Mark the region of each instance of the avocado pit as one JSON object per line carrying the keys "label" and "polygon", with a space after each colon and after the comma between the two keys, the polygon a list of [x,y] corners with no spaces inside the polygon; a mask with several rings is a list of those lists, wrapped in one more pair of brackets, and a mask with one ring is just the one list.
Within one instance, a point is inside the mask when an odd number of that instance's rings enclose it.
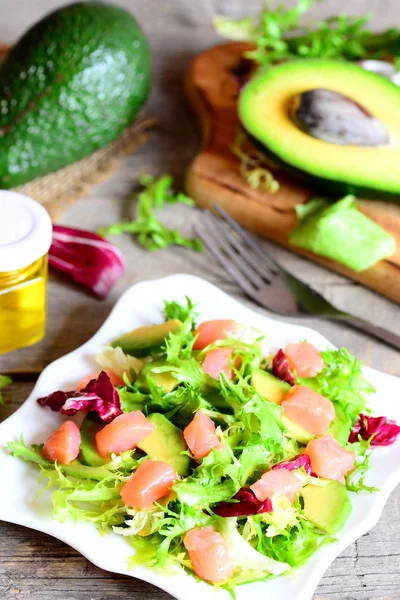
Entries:
{"label": "avocado pit", "polygon": [[295,97],[292,115],[294,121],[299,128],[313,137],[335,144],[346,146],[350,145],[359,146],[381,146],[389,143],[389,136],[383,124],[358,103],[343,94],[332,90],[320,88],[307,91]]}

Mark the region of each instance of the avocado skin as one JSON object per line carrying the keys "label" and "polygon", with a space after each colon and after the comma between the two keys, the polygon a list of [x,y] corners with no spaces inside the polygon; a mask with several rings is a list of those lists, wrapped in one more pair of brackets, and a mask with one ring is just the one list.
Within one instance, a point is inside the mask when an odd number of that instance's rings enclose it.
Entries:
{"label": "avocado skin", "polygon": [[68,5],[51,13],[27,31],[10,52],[0,67],[0,187],[8,189],[68,165],[85,157],[118,137],[131,122],[148,97],[150,82],[150,53],[146,37],[131,14],[117,6],[96,1]]}
{"label": "avocado skin", "polygon": [[380,200],[395,203],[400,203],[400,195],[363,186],[356,185],[311,175],[285,162],[253,136],[246,132],[246,134],[257,149],[263,153],[268,161],[273,165],[273,170],[277,172],[277,177],[279,181],[279,170],[292,176],[298,181],[307,185],[313,190],[323,193],[327,197],[331,197],[336,199],[350,194],[359,198]]}
{"label": "avocado skin", "polygon": [[84,419],[81,426],[81,449],[79,458],[82,463],[89,466],[97,467],[105,464],[110,461],[101,456],[97,450],[95,439],[96,434],[104,427],[104,423],[99,419],[95,413],[88,413]]}

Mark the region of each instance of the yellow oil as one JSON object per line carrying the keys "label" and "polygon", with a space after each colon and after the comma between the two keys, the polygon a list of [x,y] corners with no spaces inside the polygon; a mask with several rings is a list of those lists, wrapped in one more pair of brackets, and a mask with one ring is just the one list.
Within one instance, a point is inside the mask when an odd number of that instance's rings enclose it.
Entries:
{"label": "yellow oil", "polygon": [[36,343],[44,337],[45,332],[46,308],[47,254],[25,268],[10,272],[0,273],[0,353],[4,353]]}

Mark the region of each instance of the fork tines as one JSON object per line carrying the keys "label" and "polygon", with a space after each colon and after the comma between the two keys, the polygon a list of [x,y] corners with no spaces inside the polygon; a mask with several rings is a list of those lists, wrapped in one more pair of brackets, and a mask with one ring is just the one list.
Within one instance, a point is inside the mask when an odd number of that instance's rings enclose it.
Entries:
{"label": "fork tines", "polygon": [[247,294],[252,295],[258,290],[269,284],[278,276],[279,268],[274,260],[236,221],[219,206],[215,205],[216,215],[209,210],[204,211],[195,227],[196,233],[210,252],[224,267]]}

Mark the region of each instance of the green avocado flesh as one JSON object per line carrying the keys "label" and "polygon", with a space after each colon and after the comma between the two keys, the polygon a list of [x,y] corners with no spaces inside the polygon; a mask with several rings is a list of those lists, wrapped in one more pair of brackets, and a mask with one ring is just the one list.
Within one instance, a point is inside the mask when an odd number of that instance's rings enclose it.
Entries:
{"label": "green avocado flesh", "polygon": [[[243,88],[239,100],[239,116],[241,123],[256,145],[268,155],[276,165],[330,195],[354,194],[359,196],[400,201],[400,179],[398,175],[398,166],[400,159],[400,88],[382,76],[368,71],[353,63],[321,59],[307,59],[280,64],[255,77]],[[383,125],[388,135],[388,143],[379,146],[357,145],[340,145],[314,137],[298,126],[293,117],[293,109],[300,95],[316,89],[328,89],[344,95],[359,105]]]}
{"label": "green avocado flesh", "polygon": [[61,168],[90,154],[117,138],[132,122],[148,96],[150,84],[150,53],[146,37],[131,14],[118,6],[97,1],[70,4],[51,13],[25,33],[9,53],[0,68],[0,188],[11,188]]}
{"label": "green avocado flesh", "polygon": [[308,203],[297,207],[299,221],[296,227],[289,235],[290,243],[344,264],[356,272],[360,272],[371,267],[378,262],[392,255],[396,250],[396,240],[381,227],[358,210],[353,196],[347,196],[333,204],[321,199],[312,200]]}
{"label": "green avocado flesh", "polygon": [[251,378],[251,384],[260,395],[265,399],[280,404],[289,391],[291,386],[268,372],[260,369],[254,369]]}
{"label": "green avocado flesh", "polygon": [[345,486],[338,481],[332,480],[325,487],[308,485],[303,488],[302,493],[304,504],[304,516],[312,523],[322,531],[332,535],[341,530],[345,524],[351,512],[352,508],[348,492]]}
{"label": "green avocado flesh", "polygon": [[187,476],[189,472],[190,460],[188,456],[180,454],[182,451],[186,451],[187,447],[181,430],[169,421],[164,415],[158,413],[154,413],[148,416],[148,421],[156,425],[156,429],[147,437],[138,443],[138,448],[146,452],[151,459],[165,462],[172,466],[177,473],[182,476]]}
{"label": "green avocado flesh", "polygon": [[[291,388],[290,384],[281,380],[270,373],[260,369],[254,369],[251,378],[251,383],[258,394],[266,400],[281,404],[287,394]],[[282,414],[282,422],[286,435],[304,444],[308,443],[314,436],[309,432]]]}
{"label": "green avocado flesh", "polygon": [[98,453],[95,441],[95,436],[98,431],[104,427],[104,423],[98,419],[95,414],[88,413],[84,419],[81,426],[81,448],[79,458],[82,464],[89,466],[97,467],[106,464],[110,460],[104,458]]}
{"label": "green avocado flesh", "polygon": [[167,365],[166,361],[162,359],[157,359],[147,364],[141,371],[136,383],[142,391],[146,392],[150,391],[147,379],[149,377],[153,379],[157,386],[161,388],[166,393],[173,391],[177,386],[179,382],[169,372],[155,373],[153,370]]}
{"label": "green avocado flesh", "polygon": [[284,415],[283,414],[281,418],[285,433],[286,436],[294,439],[303,444],[307,444],[310,440],[314,438],[314,435]]}
{"label": "green avocado flesh", "polygon": [[166,337],[171,333],[175,334],[180,331],[182,324],[178,319],[173,319],[158,325],[140,327],[128,333],[121,336],[112,342],[111,346],[121,348],[125,354],[131,355],[137,357],[149,356],[152,352],[159,351],[163,345]]}

